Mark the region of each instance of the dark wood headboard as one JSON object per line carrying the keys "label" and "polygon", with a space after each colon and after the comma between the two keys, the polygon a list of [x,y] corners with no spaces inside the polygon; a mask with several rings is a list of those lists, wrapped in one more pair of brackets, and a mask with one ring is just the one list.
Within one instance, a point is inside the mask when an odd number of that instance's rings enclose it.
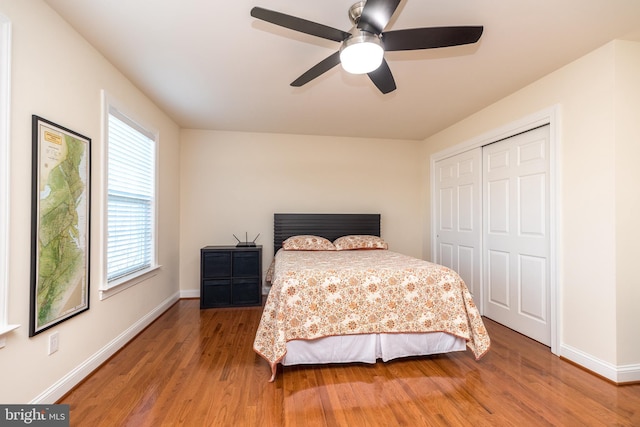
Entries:
{"label": "dark wood headboard", "polygon": [[313,235],[320,236],[332,241],[342,236],[349,235],[371,235],[380,236],[380,214],[308,214],[274,213],[274,255],[282,246],[282,242],[291,236],[300,235]]}

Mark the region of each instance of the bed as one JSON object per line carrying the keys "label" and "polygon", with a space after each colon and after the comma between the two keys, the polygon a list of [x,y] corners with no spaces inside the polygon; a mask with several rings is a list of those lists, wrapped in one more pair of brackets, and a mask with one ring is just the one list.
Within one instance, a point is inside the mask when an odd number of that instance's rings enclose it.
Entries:
{"label": "bed", "polygon": [[271,368],[271,382],[275,379],[278,364],[289,365],[388,361],[399,357],[418,356],[470,349],[478,360],[489,350],[490,340],[480,315],[466,286],[458,274],[446,267],[391,251],[380,235],[380,214],[274,214],[274,260],[267,274],[272,283],[254,342],[254,350],[268,362]]}

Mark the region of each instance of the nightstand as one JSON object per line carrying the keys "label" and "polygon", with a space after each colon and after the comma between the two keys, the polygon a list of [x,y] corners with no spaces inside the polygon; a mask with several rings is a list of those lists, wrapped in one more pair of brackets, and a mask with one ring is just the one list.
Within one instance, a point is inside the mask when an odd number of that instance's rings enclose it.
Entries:
{"label": "nightstand", "polygon": [[258,245],[254,247],[216,246],[207,246],[201,249],[201,275],[200,308],[247,306],[261,305],[262,270],[261,266],[262,256],[262,246]]}

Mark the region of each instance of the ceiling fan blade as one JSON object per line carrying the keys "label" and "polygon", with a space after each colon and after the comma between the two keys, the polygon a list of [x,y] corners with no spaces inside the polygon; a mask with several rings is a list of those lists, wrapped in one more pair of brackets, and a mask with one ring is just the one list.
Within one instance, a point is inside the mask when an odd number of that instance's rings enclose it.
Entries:
{"label": "ceiling fan blade", "polygon": [[250,13],[252,17],[287,28],[304,33],[322,38],[340,42],[344,40],[351,35],[350,33],[324,25],[278,12],[258,7],[253,7]]}
{"label": "ceiling fan blade", "polygon": [[483,26],[455,26],[451,27],[439,27],[408,29],[385,32],[382,36],[385,51],[395,51],[425,49],[445,47],[468,44],[477,42],[482,34],[483,30]]}
{"label": "ceiling fan blade", "polygon": [[400,2],[400,0],[367,0],[359,20],[357,27],[362,30],[368,31],[379,35],[387,25]]}
{"label": "ceiling fan blade", "polygon": [[396,85],[392,74],[387,62],[383,59],[382,63],[379,68],[367,74],[372,81],[380,91],[384,94],[394,91],[396,89]]}
{"label": "ceiling fan blade", "polygon": [[299,87],[307,83],[323,74],[340,63],[339,50],[314,66],[303,74],[297,79],[290,84],[290,85],[295,87]]}

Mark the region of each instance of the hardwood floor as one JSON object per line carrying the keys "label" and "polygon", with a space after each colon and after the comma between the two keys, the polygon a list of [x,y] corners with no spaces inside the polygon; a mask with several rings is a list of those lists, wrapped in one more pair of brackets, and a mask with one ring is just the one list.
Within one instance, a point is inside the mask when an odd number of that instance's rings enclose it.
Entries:
{"label": "hardwood floor", "polygon": [[403,359],[385,363],[290,367],[280,368],[275,383],[269,383],[270,371],[267,363],[253,352],[252,346],[262,307],[199,310],[199,300],[181,300],[93,374],[58,403],[69,403],[72,426],[386,426],[438,426],[442,425],[505,426],[555,425],[560,426],[640,426],[640,385],[616,386],[554,356],[548,348],[489,320],[484,320],[493,342],[490,351],[482,360],[476,362],[470,351],[429,357]]}

